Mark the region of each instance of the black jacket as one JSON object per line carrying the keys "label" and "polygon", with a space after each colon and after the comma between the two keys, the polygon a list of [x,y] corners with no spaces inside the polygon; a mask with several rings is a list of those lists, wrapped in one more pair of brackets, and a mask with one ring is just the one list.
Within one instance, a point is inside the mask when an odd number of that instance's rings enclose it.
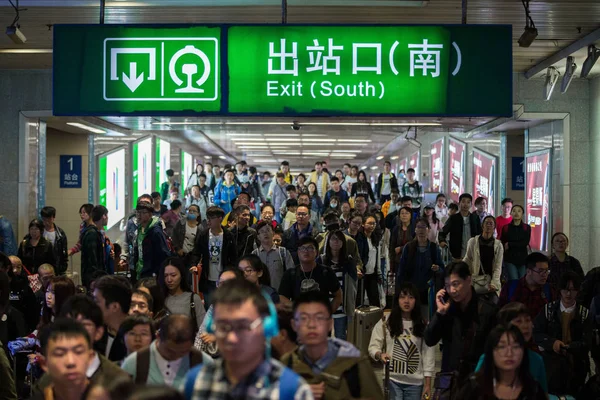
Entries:
{"label": "black jacket", "polygon": [[23,314],[26,323],[29,330],[28,332],[33,332],[40,321],[40,305],[35,295],[30,287],[28,278],[20,276],[13,276],[10,283],[10,302],[12,306]]}
{"label": "black jacket", "polygon": [[[379,198],[381,195],[381,191],[383,188],[383,173],[380,173],[378,177],[376,185],[376,193]],[[395,190],[394,189],[398,190],[399,188],[397,179],[394,173],[390,172],[391,176],[390,183],[391,190]]]}
{"label": "black jacket", "polygon": [[18,256],[21,260],[23,264],[31,274],[36,274],[40,265],[47,263],[54,266],[56,262],[54,256],[51,243],[47,241],[44,237],[40,237],[38,244],[35,247],[31,245],[30,236],[26,235],[24,239],[21,243],[18,250]]}
{"label": "black jacket", "polygon": [[[485,342],[490,331],[495,326],[497,307],[483,298],[476,295],[472,288],[472,299],[464,313],[456,303],[452,304],[445,316],[436,312],[424,332],[425,343],[430,347],[434,346],[441,340],[443,341],[442,364],[442,372],[458,371],[461,366],[460,374],[464,377],[473,372],[478,361],[484,350]],[[467,347],[464,341],[466,334],[473,326],[476,333]],[[469,348],[465,355],[465,347]]]}
{"label": "black jacket", "polygon": [[[483,398],[487,399],[490,397],[484,397],[484,393],[483,386],[480,385],[479,377],[479,373],[477,374],[473,374],[466,380],[462,384],[456,396],[457,399],[466,400],[479,400]],[[523,387],[521,393],[518,398],[518,400],[547,400],[547,396],[540,384],[529,377],[528,382],[522,382]]]}
{"label": "black jacket", "polygon": [[81,252],[81,274],[83,286],[89,288],[90,283],[97,278],[106,274],[106,268],[104,260],[104,246],[101,233],[95,225],[91,224],[86,227],[82,235]]}
{"label": "black jacket", "polygon": [[[439,243],[447,243],[449,234],[450,246],[450,252],[453,258],[462,259],[462,253],[463,218],[462,214],[459,212],[449,217],[442,230],[438,234]],[[481,223],[479,217],[474,213],[470,213],[469,217],[470,219],[470,236],[471,238],[482,233]]]}
{"label": "black jacket", "polygon": [[[150,277],[154,275],[158,275],[161,266],[166,259],[172,255],[168,245],[166,236],[163,229],[163,225],[161,221],[160,222],[149,225],[148,231],[145,236],[142,242],[143,264],[141,271],[138,271],[139,278]],[[134,263],[137,271],[137,264],[139,260],[139,250],[136,237],[136,243],[134,243]],[[141,225],[138,229],[138,235],[141,235]]]}
{"label": "black jacket", "polygon": [[566,355],[559,355],[553,351],[553,343],[557,340],[562,341],[563,336],[560,305],[562,301],[558,300],[545,305],[534,321],[533,337],[536,344],[544,350],[542,353],[548,376],[549,389],[550,393],[575,395],[583,385],[589,369],[589,351],[592,338],[592,320],[588,309],[579,303],[575,305],[575,314],[570,324],[571,342],[567,344],[569,346]]}
{"label": "black jacket", "polygon": [[[209,245],[210,229],[200,231],[202,232],[196,237],[196,242],[192,254],[192,265],[196,265],[202,259],[202,264],[201,287],[208,280],[210,265],[210,252]],[[223,270],[236,266],[237,259],[234,238],[231,232],[225,228],[223,228],[223,243],[221,251],[221,264]]]}
{"label": "black jacket", "polygon": [[236,247],[236,261],[247,255],[251,254],[255,247],[256,242],[257,238],[257,233],[255,229],[248,227],[243,228],[238,230],[237,226],[230,230]]}
{"label": "black jacket", "polygon": [[371,184],[368,182],[362,182],[361,181],[353,183],[351,190],[351,197],[355,197],[357,193],[358,194],[367,194],[372,203],[375,203],[374,193],[373,192]]}
{"label": "black jacket", "polygon": [[53,247],[53,252],[55,260],[56,260],[55,271],[57,275],[64,275],[68,267],[68,250],[67,237],[64,230],[54,224],[54,228],[56,233],[56,238],[55,243]]}

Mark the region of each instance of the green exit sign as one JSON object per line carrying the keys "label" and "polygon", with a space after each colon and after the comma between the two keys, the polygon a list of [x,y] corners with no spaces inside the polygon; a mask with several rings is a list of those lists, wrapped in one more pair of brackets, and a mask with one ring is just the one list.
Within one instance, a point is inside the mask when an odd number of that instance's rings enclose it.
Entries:
{"label": "green exit sign", "polygon": [[58,25],[54,32],[54,115],[252,115],[275,116],[319,115],[330,116],[358,115],[365,116],[510,116],[512,112],[512,47],[510,26],[481,25],[421,26],[324,26],[270,25],[170,26]]}

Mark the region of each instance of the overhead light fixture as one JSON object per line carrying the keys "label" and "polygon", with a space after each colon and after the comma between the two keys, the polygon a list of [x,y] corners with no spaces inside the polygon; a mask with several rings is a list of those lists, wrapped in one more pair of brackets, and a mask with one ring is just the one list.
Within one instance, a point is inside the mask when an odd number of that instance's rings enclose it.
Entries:
{"label": "overhead light fixture", "polygon": [[600,57],[600,49],[597,49],[593,44],[588,47],[588,55],[582,67],[581,74],[581,78],[587,78],[592,69],[594,65]]}
{"label": "overhead light fixture", "polygon": [[54,50],[50,49],[0,49],[0,54],[52,54]]}
{"label": "overhead light fixture", "polygon": [[560,74],[555,67],[549,67],[546,73],[546,77],[544,87],[544,91],[545,101],[549,101],[551,97],[556,84],[560,76]]}
{"label": "overhead light fixture", "polygon": [[568,56],[566,62],[566,70],[561,82],[561,93],[566,93],[569,87],[577,69],[577,66],[574,61],[574,57]]}
{"label": "overhead light fixture", "polygon": [[399,156],[393,156],[389,159],[394,160],[395,160],[399,159]]}
{"label": "overhead light fixture", "polygon": [[373,142],[369,139],[339,139],[336,141],[340,142],[345,143],[368,143]]}
{"label": "overhead light fixture", "polygon": [[522,0],[523,6],[525,10],[526,24],[525,29],[524,27],[524,32],[518,40],[519,46],[527,48],[531,46],[531,45],[538,35],[538,31],[535,27],[533,20],[530,15],[529,4],[529,0]]}
{"label": "overhead light fixture", "polygon": [[371,166],[370,169],[373,170],[380,168],[377,166]]}
{"label": "overhead light fixture", "polygon": [[69,122],[68,121],[67,125],[76,127],[94,133],[98,134],[102,134],[106,133],[106,130],[104,130],[79,123]]}
{"label": "overhead light fixture", "polygon": [[363,166],[359,169],[364,170],[365,170],[369,167],[367,166]]}
{"label": "overhead light fixture", "polygon": [[[433,122],[328,122],[308,121],[306,122],[297,122],[298,125],[303,126],[386,126],[390,127],[397,126],[441,126],[441,123]],[[174,121],[172,122],[152,122],[152,125],[170,125],[174,126],[179,125],[227,125],[232,126],[255,125],[263,125],[290,126],[294,122],[284,121],[228,121],[224,122],[212,121]],[[248,134],[227,134],[230,136],[248,136]],[[302,134],[302,136],[310,136],[306,134]],[[252,134],[256,136],[261,134]],[[316,136],[324,136],[320,134]]]}
{"label": "overhead light fixture", "polygon": [[263,134],[245,133],[226,133],[226,136],[245,137],[261,137],[262,135]]}
{"label": "overhead light fixture", "polygon": [[383,155],[381,155],[375,158],[378,160],[381,160],[385,157]]}
{"label": "overhead light fixture", "polygon": [[329,155],[331,156],[329,157],[336,158],[355,158],[356,156],[356,154],[352,154],[348,153],[349,154],[336,153],[338,154],[333,153]]}
{"label": "overhead light fixture", "polygon": [[225,160],[227,158],[225,156],[221,155],[220,154],[219,159]]}

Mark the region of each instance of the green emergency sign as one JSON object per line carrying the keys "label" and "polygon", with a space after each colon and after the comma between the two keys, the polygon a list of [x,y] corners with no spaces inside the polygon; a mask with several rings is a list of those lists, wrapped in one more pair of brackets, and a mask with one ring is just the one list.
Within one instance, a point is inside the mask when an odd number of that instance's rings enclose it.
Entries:
{"label": "green emergency sign", "polygon": [[342,116],[346,115],[503,116],[512,114],[512,47],[510,26],[485,25],[427,26],[317,26],[281,25],[161,26],[61,25],[55,28],[54,51],[54,115],[261,115],[284,116],[307,115]]}

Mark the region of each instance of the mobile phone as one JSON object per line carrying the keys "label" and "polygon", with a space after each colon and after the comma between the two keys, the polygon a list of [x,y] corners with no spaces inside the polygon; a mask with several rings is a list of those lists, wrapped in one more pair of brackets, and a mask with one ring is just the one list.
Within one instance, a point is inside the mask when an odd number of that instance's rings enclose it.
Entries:
{"label": "mobile phone", "polygon": [[448,293],[446,292],[440,299],[441,303],[445,305],[449,301],[450,297]]}

